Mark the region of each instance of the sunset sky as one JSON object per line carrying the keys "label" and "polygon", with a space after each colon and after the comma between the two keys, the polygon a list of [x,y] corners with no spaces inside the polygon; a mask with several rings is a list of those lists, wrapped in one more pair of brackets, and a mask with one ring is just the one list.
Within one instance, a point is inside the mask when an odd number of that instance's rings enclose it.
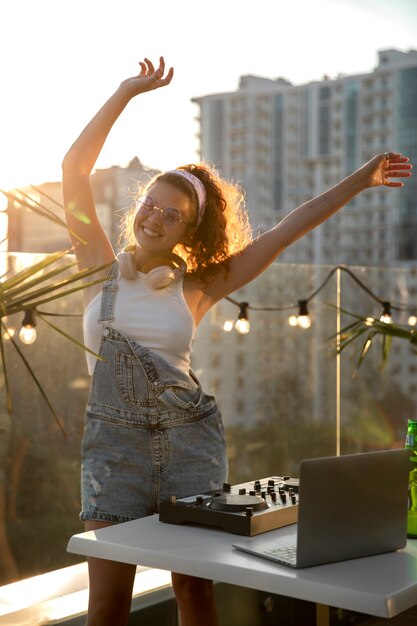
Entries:
{"label": "sunset sky", "polygon": [[404,51],[417,47],[417,0],[256,0],[214,0],[197,2],[193,0],[157,0],[147,3],[133,0],[0,0],[0,75],[1,89],[0,112],[0,188],[61,179],[60,165],[65,152],[91,117],[123,79],[138,72],[137,62],[145,56],[155,60],[162,54],[175,69],[174,80],[166,89],[139,97],[130,104],[112,131],[96,166],[125,165],[136,155],[149,167],[167,169],[196,159],[195,118],[199,109],[189,101],[193,97],[212,93],[236,90],[240,75],[254,74],[271,78],[284,77],[297,84],[319,79],[325,74],[335,77],[339,73],[351,74],[371,71],[377,62],[377,49],[396,48]]}

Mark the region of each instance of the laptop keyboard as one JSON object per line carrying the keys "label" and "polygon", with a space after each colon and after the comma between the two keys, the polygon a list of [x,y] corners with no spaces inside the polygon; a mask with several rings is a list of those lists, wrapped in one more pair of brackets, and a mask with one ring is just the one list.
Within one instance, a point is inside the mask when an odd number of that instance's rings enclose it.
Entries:
{"label": "laptop keyboard", "polygon": [[296,562],[296,558],[297,546],[295,545],[289,545],[287,546],[283,546],[278,548],[274,548],[264,549],[264,553],[269,556],[276,557],[274,558],[281,559],[294,563]]}

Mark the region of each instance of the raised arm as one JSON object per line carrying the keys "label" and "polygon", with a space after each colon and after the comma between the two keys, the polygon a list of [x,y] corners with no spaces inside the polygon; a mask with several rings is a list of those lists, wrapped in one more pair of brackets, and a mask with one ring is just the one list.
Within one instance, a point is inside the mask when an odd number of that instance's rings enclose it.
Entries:
{"label": "raised arm", "polygon": [[376,156],[356,171],[329,190],[301,205],[288,214],[275,227],[256,238],[244,251],[231,260],[229,273],[220,275],[206,290],[207,305],[211,304],[246,284],[263,272],[287,247],[322,223],[344,206],[354,197],[367,188],[378,186],[385,186],[395,188],[404,186],[402,182],[391,181],[392,178],[402,178],[411,176],[411,166],[408,162],[408,158],[398,153],[392,152]]}
{"label": "raised arm", "polygon": [[[130,100],[139,94],[170,84],[173,74],[173,68],[169,70],[165,77],[165,65],[164,60],[161,56],[157,70],[147,57],[140,64],[140,73],[136,76],[124,80],[116,91],[103,106],[85,128],[66,154],[62,164],[63,174],[63,189],[65,205],[69,211],[67,217],[68,226],[74,231],[85,241],[86,245],[81,244],[74,237],[72,241],[80,267],[87,267],[111,262],[115,256],[113,249],[97,217],[90,180],[90,175],[106,139],[113,125]],[[79,220],[78,213],[86,216],[88,220]]]}

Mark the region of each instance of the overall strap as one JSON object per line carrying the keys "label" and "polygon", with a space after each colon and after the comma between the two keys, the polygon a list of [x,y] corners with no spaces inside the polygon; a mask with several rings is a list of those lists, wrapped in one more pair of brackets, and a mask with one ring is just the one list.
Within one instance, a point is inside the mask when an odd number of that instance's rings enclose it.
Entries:
{"label": "overall strap", "polygon": [[116,259],[110,267],[108,272],[106,281],[103,286],[102,291],[100,317],[98,323],[104,324],[113,321],[114,317],[114,308],[115,298],[118,287],[118,279],[119,265]]}

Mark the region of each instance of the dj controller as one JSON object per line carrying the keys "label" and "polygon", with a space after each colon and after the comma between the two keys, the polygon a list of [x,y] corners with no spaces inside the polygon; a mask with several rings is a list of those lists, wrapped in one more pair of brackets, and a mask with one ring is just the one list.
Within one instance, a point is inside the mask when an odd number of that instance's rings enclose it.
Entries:
{"label": "dj controller", "polygon": [[168,501],[161,502],[159,518],[162,522],[177,524],[190,523],[220,527],[224,530],[235,534],[251,536],[298,522],[299,482],[297,478],[271,476],[266,478],[235,485],[224,483],[222,489],[180,498],[171,495]]}

